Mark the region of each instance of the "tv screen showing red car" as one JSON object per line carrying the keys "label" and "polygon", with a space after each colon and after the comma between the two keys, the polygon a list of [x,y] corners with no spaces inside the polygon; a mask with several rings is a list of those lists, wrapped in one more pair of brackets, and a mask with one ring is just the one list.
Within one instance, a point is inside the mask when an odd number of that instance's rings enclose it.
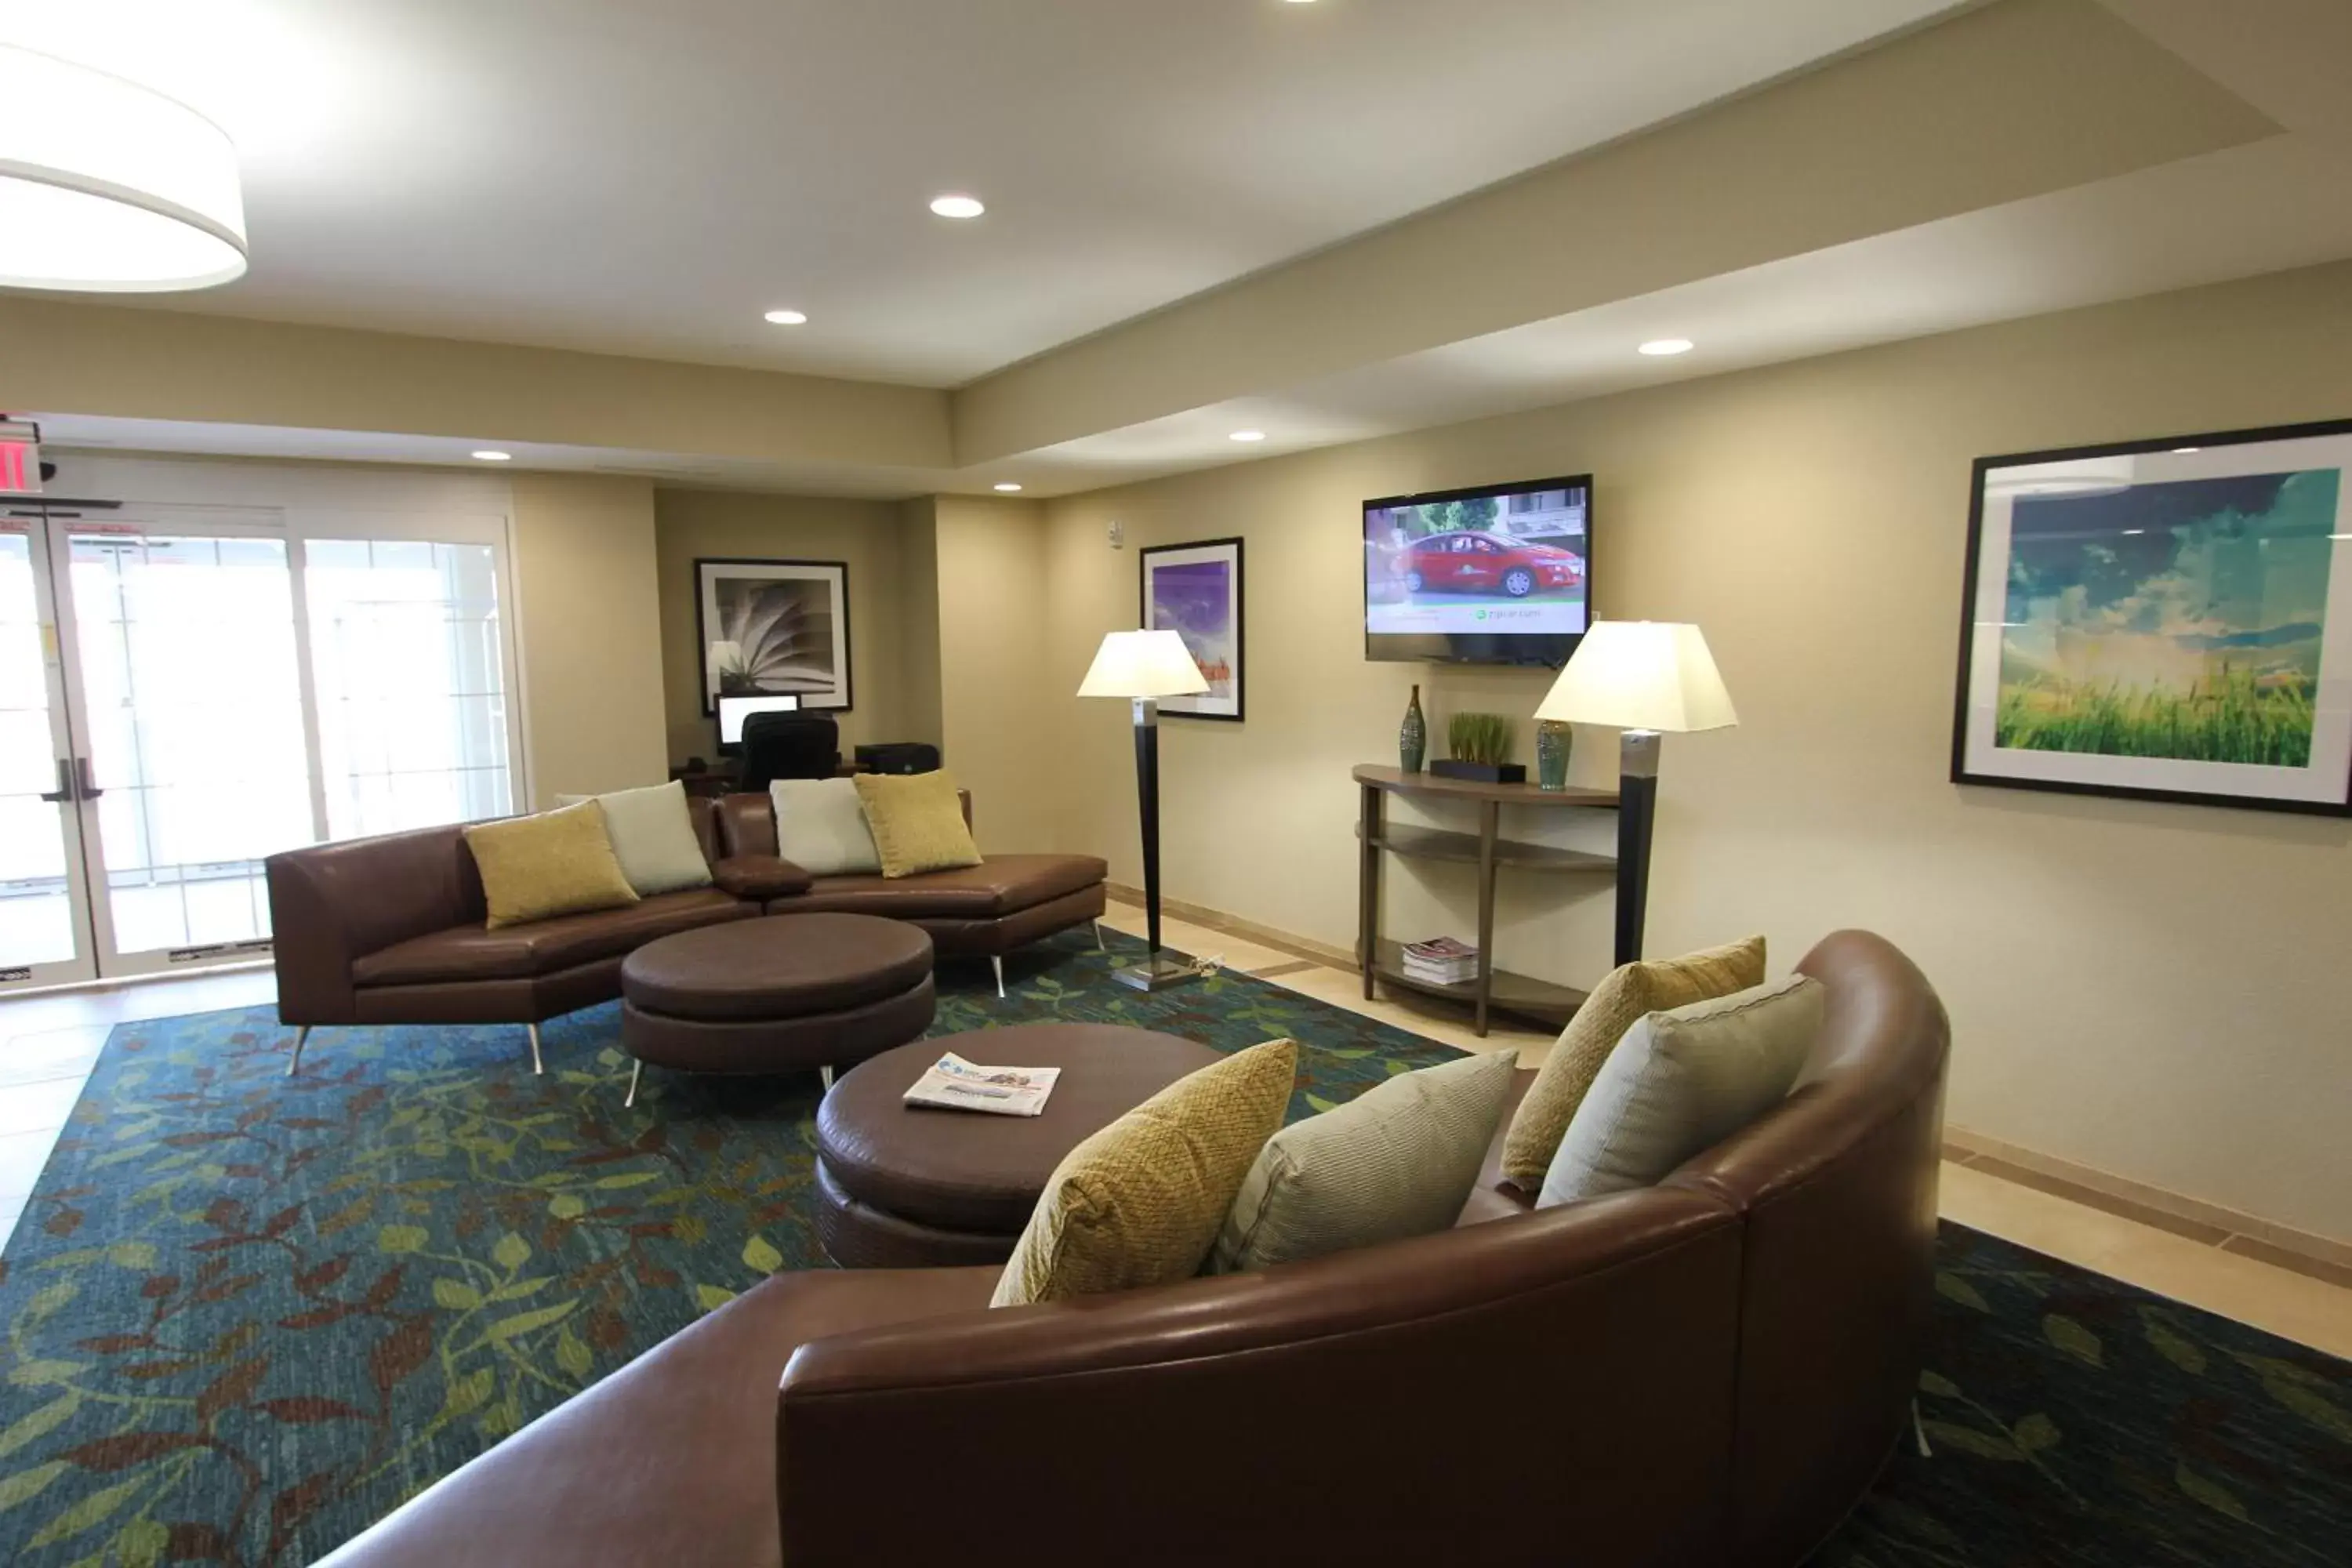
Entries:
{"label": "tv screen showing red car", "polygon": [[1590,475],[1367,501],[1363,510],[1367,658],[1378,660],[1441,660],[1559,666],[1565,663],[1591,623],[1591,482]]}

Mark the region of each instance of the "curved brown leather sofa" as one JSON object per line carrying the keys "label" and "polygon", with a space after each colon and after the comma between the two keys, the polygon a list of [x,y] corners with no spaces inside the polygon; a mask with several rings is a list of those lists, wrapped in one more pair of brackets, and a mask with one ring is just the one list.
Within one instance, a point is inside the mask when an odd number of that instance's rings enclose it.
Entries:
{"label": "curved brown leather sofa", "polygon": [[432,1023],[533,1024],[621,995],[620,967],[626,953],[663,935],[766,913],[852,912],[910,921],[929,932],[941,957],[997,957],[1104,912],[1106,862],[1087,856],[994,856],[977,868],[887,880],[878,876],[814,877],[778,858],[772,802],[766,795],[688,802],[716,886],[646,899],[633,906],[488,931],[479,874],[457,825],[322,845],[272,856],[267,862],[280,1021],[289,1026]]}
{"label": "curved brown leather sofa", "polygon": [[1781,1107],[1654,1188],[1534,1213],[1489,1187],[1453,1231],[1258,1273],[1013,1310],[987,1310],[996,1268],[782,1274],[698,1322],[438,1483],[326,1561],[340,1568],[526,1568],[620,1563],[871,1568],[999,1561],[1045,1564],[1577,1563],[1581,1568],[1784,1568],[1803,1559],[1868,1486],[1906,1425],[1930,1308],[1947,1020],[1919,971],[1882,938],[1850,931],[1825,939],[1800,965],[1829,987],[1826,1032],[1806,1077]]}

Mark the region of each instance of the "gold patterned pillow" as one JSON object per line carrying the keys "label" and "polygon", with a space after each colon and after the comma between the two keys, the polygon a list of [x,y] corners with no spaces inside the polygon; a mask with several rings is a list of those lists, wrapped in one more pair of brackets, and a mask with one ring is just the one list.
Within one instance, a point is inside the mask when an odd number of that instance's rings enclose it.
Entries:
{"label": "gold patterned pillow", "polygon": [[982,859],[962,815],[961,803],[953,779],[944,770],[912,775],[856,774],[854,783],[880,858],[883,877],[898,879],[924,872],[978,866]]}
{"label": "gold patterned pillow", "polygon": [[640,899],[623,871],[611,844],[603,807],[593,800],[543,814],[467,826],[463,835],[480,874],[488,907],[488,928],[496,929],[568,914],[633,905]]}
{"label": "gold patterned pillow", "polygon": [[1617,1044],[1636,1021],[1648,1015],[1726,996],[1763,984],[1766,939],[1759,936],[1668,961],[1637,962],[1612,971],[1578,1010],[1554,1047],[1514,1116],[1506,1138],[1502,1171],[1512,1184],[1528,1194],[1538,1192],[1573,1116]]}
{"label": "gold patterned pillow", "polygon": [[1294,1088],[1297,1045],[1286,1039],[1262,1044],[1187,1076],[1078,1144],[1055,1169],[1001,1279],[991,1305],[1012,1306],[1172,1282],[1199,1273],[1249,1168],[1283,1120]]}

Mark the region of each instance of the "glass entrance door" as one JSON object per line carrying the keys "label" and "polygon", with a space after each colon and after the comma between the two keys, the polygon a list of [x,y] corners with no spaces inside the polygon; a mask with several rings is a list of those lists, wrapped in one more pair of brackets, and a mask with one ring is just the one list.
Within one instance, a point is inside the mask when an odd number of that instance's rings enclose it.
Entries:
{"label": "glass entrance door", "polygon": [[80,844],[80,816],[74,805],[73,755],[52,606],[47,528],[37,520],[0,517],[0,993],[90,979],[97,973]]}
{"label": "glass entrance door", "polygon": [[[204,494],[219,469],[164,476],[199,492],[192,500],[56,502],[0,506],[0,992],[261,959],[270,951],[266,857],[321,841],[504,816],[524,794],[521,750],[509,700],[516,686],[504,515],[445,504],[430,490],[376,489],[401,506],[359,507],[285,479],[278,502]],[[110,477],[152,487],[153,472],[134,462]],[[229,489],[270,491],[269,483],[232,478]]]}
{"label": "glass entrance door", "polygon": [[315,841],[311,754],[301,686],[304,663],[288,540],[275,529],[195,530],[124,521],[50,522],[52,551],[68,563],[61,629],[73,653],[67,673],[70,699],[88,732],[77,759],[75,785],[101,973],[122,976],[267,953],[270,933],[263,858]]}

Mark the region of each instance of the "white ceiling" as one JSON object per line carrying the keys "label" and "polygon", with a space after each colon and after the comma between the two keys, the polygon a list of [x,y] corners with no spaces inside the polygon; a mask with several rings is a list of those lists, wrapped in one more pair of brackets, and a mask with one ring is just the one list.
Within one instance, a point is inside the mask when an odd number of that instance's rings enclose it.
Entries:
{"label": "white ceiling", "polygon": [[[0,0],[0,37],[116,70],[180,96],[229,130],[244,163],[254,261],[247,279],[211,293],[157,300],[169,308],[949,385],[1715,100],[1958,7],[1949,0]],[[960,188],[985,197],[989,216],[961,226],[929,215],[929,197]],[[759,318],[779,305],[807,310],[810,326],[779,331]]]}
{"label": "white ceiling", "polygon": [[[643,450],[507,443],[519,468],[638,474],[665,484],[890,499],[942,491],[984,493],[998,480],[1022,482],[1030,497],[1049,497],[1540,406],[2352,256],[2352,186],[2336,176],[2352,158],[2352,139],[2299,135],[2279,138],[1814,252],[1370,365],[1308,384],[1209,405],[992,463],[955,470],[723,459]],[[482,440],[43,414],[44,436],[54,447],[476,467],[468,455]],[[1701,346],[1678,359],[1650,359],[1633,352],[1642,341],[1687,335]],[[1265,443],[1244,448],[1229,438],[1244,427],[1268,431]]]}

